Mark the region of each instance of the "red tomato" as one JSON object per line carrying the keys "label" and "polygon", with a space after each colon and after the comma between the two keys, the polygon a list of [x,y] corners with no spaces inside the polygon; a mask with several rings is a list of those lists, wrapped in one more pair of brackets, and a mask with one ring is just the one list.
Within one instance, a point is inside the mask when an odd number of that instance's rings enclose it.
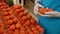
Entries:
{"label": "red tomato", "polygon": [[31,19],[32,17],[29,13],[27,16],[28,19]]}
{"label": "red tomato", "polygon": [[14,15],[10,15],[10,19],[13,19],[15,16]]}
{"label": "red tomato", "polygon": [[27,19],[26,15],[25,17],[24,15],[22,18],[23,21],[26,21]]}
{"label": "red tomato", "polygon": [[7,23],[8,24],[10,25],[13,24],[13,20],[8,20]]}
{"label": "red tomato", "polygon": [[18,18],[13,18],[13,23],[15,23],[16,24],[18,20],[16,19]]}
{"label": "red tomato", "polygon": [[25,25],[29,26],[30,25],[30,21],[28,19],[25,23]]}
{"label": "red tomato", "polygon": [[20,9],[16,9],[16,11],[15,11],[17,15],[20,13]]}
{"label": "red tomato", "polygon": [[3,20],[9,20],[11,18],[8,16],[4,17],[6,16],[2,17],[5,19]]}
{"label": "red tomato", "polygon": [[20,12],[24,12],[25,10],[23,6],[20,10]]}
{"label": "red tomato", "polygon": [[15,29],[14,33],[12,34],[20,34],[20,33],[19,29]]}
{"label": "red tomato", "polygon": [[18,6],[20,10],[22,8],[23,7],[19,4]]}
{"label": "red tomato", "polygon": [[11,9],[12,8],[7,8],[7,11],[10,11]]}
{"label": "red tomato", "polygon": [[7,16],[8,14],[8,12],[3,12],[2,14],[3,16]]}
{"label": "red tomato", "polygon": [[12,30],[15,30],[15,25],[14,24],[10,26],[11,31]]}
{"label": "red tomato", "polygon": [[32,31],[35,33],[33,34],[38,34],[40,33],[36,30]]}
{"label": "red tomato", "polygon": [[21,27],[20,23],[17,23],[16,26],[16,28],[20,29],[19,28]]}
{"label": "red tomato", "polygon": [[8,30],[8,34],[13,34],[14,31],[12,30]]}
{"label": "red tomato", "polygon": [[33,24],[37,23],[36,22],[34,18],[31,18],[31,23]]}
{"label": "red tomato", "polygon": [[30,26],[31,28],[35,26],[31,24]]}
{"label": "red tomato", "polygon": [[18,6],[14,6],[14,10],[18,9]]}
{"label": "red tomato", "polygon": [[25,16],[29,13],[25,10],[24,12],[23,12]]}
{"label": "red tomato", "polygon": [[24,30],[20,30],[20,34],[27,34]]}
{"label": "red tomato", "polygon": [[37,29],[41,28],[41,26],[39,25],[37,25],[36,28]]}
{"label": "red tomato", "polygon": [[46,8],[40,8],[39,12],[42,14],[45,14],[46,10]]}
{"label": "red tomato", "polygon": [[13,12],[11,11],[8,12],[9,15],[13,15]]}
{"label": "red tomato", "polygon": [[6,24],[6,27],[9,28],[10,28],[11,25]]}
{"label": "red tomato", "polygon": [[44,29],[43,28],[39,28],[38,31],[42,33],[44,33]]}
{"label": "red tomato", "polygon": [[24,15],[23,11],[22,13],[21,11],[18,16],[21,17]]}

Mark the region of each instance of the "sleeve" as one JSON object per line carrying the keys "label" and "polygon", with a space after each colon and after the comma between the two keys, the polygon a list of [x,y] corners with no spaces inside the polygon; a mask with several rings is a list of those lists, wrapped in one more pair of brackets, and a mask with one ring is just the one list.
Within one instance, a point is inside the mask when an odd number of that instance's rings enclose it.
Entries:
{"label": "sleeve", "polygon": [[41,3],[41,0],[35,0],[35,5],[37,2]]}

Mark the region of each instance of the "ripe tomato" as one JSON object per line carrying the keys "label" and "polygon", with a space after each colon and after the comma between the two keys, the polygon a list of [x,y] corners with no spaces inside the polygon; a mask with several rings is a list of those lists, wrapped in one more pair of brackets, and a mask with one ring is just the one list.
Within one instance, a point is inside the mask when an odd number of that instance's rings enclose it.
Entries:
{"label": "ripe tomato", "polygon": [[13,24],[13,20],[8,20],[7,23],[8,24],[10,25]]}
{"label": "ripe tomato", "polygon": [[27,19],[26,15],[25,17],[24,15],[22,18],[23,21],[26,21]]}
{"label": "ripe tomato", "polygon": [[31,19],[32,17],[29,13],[27,16],[28,19]]}
{"label": "ripe tomato", "polygon": [[10,26],[11,31],[12,30],[15,30],[15,24],[14,24]]}
{"label": "ripe tomato", "polygon": [[31,24],[30,26],[31,28],[35,26]]}
{"label": "ripe tomato", "polygon": [[24,30],[20,30],[20,34],[27,34]]}
{"label": "ripe tomato", "polygon": [[25,29],[22,25],[20,29],[21,30],[25,30]]}
{"label": "ripe tomato", "polygon": [[44,29],[43,28],[39,28],[39,30],[38,31],[42,33],[44,33]]}
{"label": "ripe tomato", "polygon": [[23,11],[22,13],[21,11],[18,16],[21,17],[24,15]]}
{"label": "ripe tomato", "polygon": [[14,10],[18,9],[18,6],[14,6]]}
{"label": "ripe tomato", "polygon": [[3,20],[9,20],[11,18],[8,16],[3,16],[1,17],[5,19]]}
{"label": "ripe tomato", "polygon": [[16,24],[18,20],[16,19],[18,18],[13,18],[13,23],[15,23]]}
{"label": "ripe tomato", "polygon": [[23,6],[20,10],[20,12],[24,12],[25,10]]}
{"label": "ripe tomato", "polygon": [[45,14],[46,10],[46,8],[40,8],[39,12],[42,14]]}
{"label": "ripe tomato", "polygon": [[29,13],[25,10],[24,12],[23,12],[25,16]]}
{"label": "ripe tomato", "polygon": [[24,23],[24,24],[28,26],[29,26],[31,22],[28,20]]}
{"label": "ripe tomato", "polygon": [[11,25],[6,24],[6,27],[9,28],[10,28]]}
{"label": "ripe tomato", "polygon": [[37,25],[36,28],[37,29],[41,28],[41,26],[39,25]]}
{"label": "ripe tomato", "polygon": [[10,15],[10,19],[13,19],[15,16],[14,15]]}
{"label": "ripe tomato", "polygon": [[33,18],[31,18],[31,23],[34,24],[35,24],[35,19]]}
{"label": "ripe tomato", "polygon": [[35,33],[33,34],[38,34],[40,33],[36,30],[32,31]]}
{"label": "ripe tomato", "polygon": [[20,9],[16,9],[15,13],[18,15],[20,13]]}
{"label": "ripe tomato", "polygon": [[14,33],[12,34],[20,34],[20,33],[19,29],[15,29]]}
{"label": "ripe tomato", "polygon": [[8,30],[8,34],[13,34],[14,31],[12,30]]}
{"label": "ripe tomato", "polygon": [[12,8],[7,8],[7,11],[10,11],[11,9]]}
{"label": "ripe tomato", "polygon": [[2,12],[2,14],[3,16],[7,16],[8,14],[8,12]]}
{"label": "ripe tomato", "polygon": [[13,15],[13,12],[11,11],[8,12],[9,15]]}
{"label": "ripe tomato", "polygon": [[17,23],[16,26],[16,28],[20,29],[19,28],[21,27],[20,23]]}

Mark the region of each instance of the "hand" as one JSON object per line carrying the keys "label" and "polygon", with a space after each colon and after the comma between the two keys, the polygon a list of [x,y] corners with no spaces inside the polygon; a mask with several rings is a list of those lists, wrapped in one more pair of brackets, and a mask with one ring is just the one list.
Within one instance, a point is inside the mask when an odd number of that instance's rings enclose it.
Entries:
{"label": "hand", "polygon": [[45,12],[46,15],[51,15],[51,17],[60,17],[60,12],[54,11],[50,12]]}
{"label": "hand", "polygon": [[34,13],[37,15],[39,8],[40,7],[45,7],[41,5],[42,4],[36,3],[36,5],[34,7]]}
{"label": "hand", "polygon": [[43,14],[45,15],[38,13],[40,16],[47,17],[51,17],[51,15],[47,15]]}

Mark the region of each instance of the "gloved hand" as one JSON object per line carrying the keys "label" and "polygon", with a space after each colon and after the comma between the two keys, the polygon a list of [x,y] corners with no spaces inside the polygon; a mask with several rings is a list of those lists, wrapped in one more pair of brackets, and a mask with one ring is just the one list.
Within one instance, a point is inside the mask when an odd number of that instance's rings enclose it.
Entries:
{"label": "gloved hand", "polygon": [[45,12],[46,15],[52,15],[49,17],[60,17],[60,12],[54,11],[50,12]]}
{"label": "gloved hand", "polygon": [[46,14],[42,15],[44,14],[41,14],[38,12],[39,15],[45,17],[51,17],[53,15]]}
{"label": "gloved hand", "polygon": [[39,8],[40,7],[45,7],[43,6],[39,3],[36,3],[34,7],[34,13],[37,15]]}
{"label": "gloved hand", "polygon": [[[52,12],[54,10],[52,10],[47,7],[48,8],[43,8],[46,10],[42,12],[44,12],[44,14],[41,14],[41,11],[39,14],[39,12],[37,13],[41,16],[47,17],[49,17],[53,16],[49,14],[45,14],[48,12]],[[41,10],[42,10],[42,9],[41,8]],[[48,11],[48,9],[49,9],[49,10]],[[46,11],[46,12],[45,13],[45,11]]]}

